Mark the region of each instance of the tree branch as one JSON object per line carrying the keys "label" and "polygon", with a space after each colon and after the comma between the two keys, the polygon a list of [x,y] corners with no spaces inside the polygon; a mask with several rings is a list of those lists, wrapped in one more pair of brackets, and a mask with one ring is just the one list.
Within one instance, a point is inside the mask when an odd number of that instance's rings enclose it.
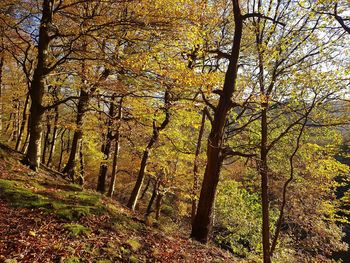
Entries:
{"label": "tree branch", "polygon": [[286,24],[282,22],[278,21],[273,18],[269,17],[259,13],[249,13],[242,16],[243,21],[244,20],[249,18],[258,17],[256,18],[261,18],[271,21],[276,24],[278,24],[284,27],[286,26]]}

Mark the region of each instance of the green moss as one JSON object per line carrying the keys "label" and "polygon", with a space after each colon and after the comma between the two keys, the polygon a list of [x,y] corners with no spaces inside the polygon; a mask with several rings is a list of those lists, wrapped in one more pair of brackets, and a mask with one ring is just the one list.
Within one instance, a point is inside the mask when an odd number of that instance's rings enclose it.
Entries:
{"label": "green moss", "polygon": [[133,263],[138,263],[139,261],[137,257],[133,255],[132,255],[128,258],[128,262]]}
{"label": "green moss", "polygon": [[140,249],[141,245],[138,240],[132,239],[130,239],[126,241],[126,243],[131,249],[131,250],[135,252]]}
{"label": "green moss", "polygon": [[86,216],[91,214],[90,207],[84,206],[62,206],[64,207],[55,210],[54,213],[61,218],[66,220],[71,221],[79,220],[81,217]]}
{"label": "green moss", "polygon": [[78,236],[86,236],[90,234],[91,232],[91,230],[89,228],[79,224],[66,224],[62,227],[65,229],[69,231],[70,235],[75,237]]}
{"label": "green moss", "polygon": [[99,194],[94,193],[90,192],[86,192],[80,191],[81,192],[73,191],[58,191],[54,193],[53,192],[53,197],[57,199],[66,201],[68,203],[82,205],[89,206],[93,206],[98,204],[101,198]]}
{"label": "green moss", "polygon": [[47,198],[39,194],[34,193],[29,189],[24,186],[23,183],[15,181],[10,180],[6,180],[0,179],[0,197],[8,202],[13,206],[17,207],[21,207],[40,208],[38,207],[50,208],[51,204]]}
{"label": "green moss", "polygon": [[70,191],[82,191],[83,190],[81,185],[77,184],[74,184],[72,183],[67,186],[72,190]]}
{"label": "green moss", "polygon": [[164,204],[161,210],[162,214],[164,214],[166,216],[171,217],[175,215],[175,212],[173,207],[169,205],[166,205]]}
{"label": "green moss", "polygon": [[81,260],[77,257],[71,257],[66,259],[62,262],[67,263],[79,263],[80,261]]}

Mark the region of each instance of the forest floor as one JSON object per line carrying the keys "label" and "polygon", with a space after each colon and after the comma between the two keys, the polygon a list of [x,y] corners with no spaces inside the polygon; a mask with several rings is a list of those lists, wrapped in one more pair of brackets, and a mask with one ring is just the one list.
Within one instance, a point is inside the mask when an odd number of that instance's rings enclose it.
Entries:
{"label": "forest floor", "polygon": [[142,216],[132,212],[116,201],[90,190],[83,190],[78,186],[70,183],[51,172],[43,170],[35,173],[20,163],[21,155],[0,144],[0,262],[12,263],[17,262],[63,262],[67,263],[84,262],[192,262],[238,262],[230,254],[212,245],[204,245],[190,240],[186,234],[159,226],[149,226]]}

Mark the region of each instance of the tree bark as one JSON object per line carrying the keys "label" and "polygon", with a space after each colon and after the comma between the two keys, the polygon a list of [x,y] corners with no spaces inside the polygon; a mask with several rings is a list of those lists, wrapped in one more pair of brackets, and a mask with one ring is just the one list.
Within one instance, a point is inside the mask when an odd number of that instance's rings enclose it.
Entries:
{"label": "tree bark", "polygon": [[144,197],[146,193],[147,192],[151,182],[151,178],[148,178],[148,180],[144,189],[140,197],[140,199],[141,201]]}
{"label": "tree bark", "polygon": [[123,98],[121,97],[119,102],[118,111],[118,121],[115,136],[114,134],[115,146],[113,158],[112,168],[111,181],[109,187],[108,195],[109,197],[113,197],[115,187],[117,168],[118,170],[118,162],[120,147],[120,131],[122,118],[123,114],[122,110]]}
{"label": "tree bark", "polygon": [[29,124],[30,116],[29,114],[27,121],[26,137],[23,144],[21,148],[21,152],[24,153],[28,152],[27,151],[28,146],[29,142],[30,133],[29,132]]}
{"label": "tree bark", "polygon": [[165,118],[161,125],[158,128],[154,119],[153,121],[153,133],[151,137],[145,150],[144,150],[138,175],[137,180],[133,189],[127,205],[130,209],[135,210],[135,209],[138,199],[143,183],[145,176],[145,170],[147,163],[148,158],[151,150],[154,145],[158,140],[159,136],[159,131],[163,130],[167,125],[169,123],[170,117],[169,109],[170,103],[170,95],[168,91],[166,91],[164,96],[164,100]]}
{"label": "tree bark", "polygon": [[14,99],[13,102],[14,110],[15,112],[13,116],[14,116],[12,123],[12,131],[10,136],[8,142],[16,142],[18,138],[19,130],[19,124],[20,106],[20,100],[18,99]]}
{"label": "tree bark", "polygon": [[[60,171],[63,158],[63,155],[65,150],[64,135],[67,129],[64,129],[61,135],[60,140],[61,144],[60,145],[60,154],[57,170]],[[69,140],[69,134],[68,136],[68,142]]]}
{"label": "tree bark", "polygon": [[202,113],[202,117],[200,129],[198,137],[195,155],[193,172],[194,174],[194,179],[192,193],[192,205],[191,218],[193,224],[194,220],[197,208],[197,194],[199,187],[199,177],[198,173],[199,157],[201,149],[201,143],[204,131],[205,121],[205,110],[203,110]]}
{"label": "tree bark", "polygon": [[76,125],[76,129],[74,133],[69,156],[68,161],[62,172],[68,175],[73,182],[75,182],[78,176],[77,169],[76,165],[77,165],[76,161],[78,160],[77,156],[79,148],[83,133],[82,130],[84,116],[87,109],[90,97],[89,96],[88,92],[85,91],[84,88],[81,88],[80,93],[80,95],[77,108],[77,115],[75,123]]}
{"label": "tree bark", "polygon": [[54,120],[54,124],[53,129],[52,136],[50,144],[50,149],[48,158],[47,162],[47,166],[51,166],[52,165],[52,161],[55,150],[57,137],[58,128],[59,112],[58,107],[57,105],[54,109],[55,115]]}
{"label": "tree bark", "polygon": [[23,135],[24,130],[27,122],[27,110],[29,102],[29,92],[26,97],[26,98],[22,115],[22,119],[18,136],[15,147],[16,151],[18,151],[20,150],[20,146]]}
{"label": "tree bark", "polygon": [[159,220],[160,216],[162,202],[164,195],[165,194],[163,194],[158,191],[156,202],[156,215],[155,217],[157,221]]}
{"label": "tree bark", "polygon": [[215,199],[216,191],[223,159],[223,136],[227,113],[231,109],[233,104],[231,98],[236,88],[236,84],[238,64],[243,26],[243,20],[240,9],[239,0],[233,0],[233,6],[235,26],[234,38],[228,68],[225,77],[224,86],[217,106],[214,113],[211,131],[208,138],[207,155],[207,163],[203,181],[196,215],[192,227],[191,237],[201,242],[207,243],[212,226],[212,221],[213,207]]}
{"label": "tree bark", "polygon": [[47,149],[49,145],[49,139],[51,131],[51,125],[50,121],[49,112],[46,116],[46,129],[44,138],[43,147],[41,163],[45,164],[46,162],[46,155]]}
{"label": "tree bark", "polygon": [[105,142],[101,145],[101,150],[103,154],[103,160],[100,165],[100,169],[98,178],[97,189],[98,192],[105,193],[106,183],[106,179],[108,168],[107,162],[110,156],[111,146],[113,138],[113,130],[112,132],[113,119],[115,112],[115,106],[114,102],[115,98],[115,94],[114,93],[111,99],[109,113],[109,118],[107,124],[108,127],[107,130],[106,138],[103,138]]}
{"label": "tree bark", "polygon": [[152,190],[152,195],[148,204],[146,211],[146,216],[149,216],[152,212],[152,207],[155,199],[156,199],[158,192],[158,185],[159,181],[157,180],[155,180],[154,183],[153,192]]}
{"label": "tree bark", "polygon": [[80,141],[79,154],[80,166],[80,170],[78,180],[78,184],[82,185],[84,184],[85,172],[85,162],[83,150],[83,140]]}
{"label": "tree bark", "polygon": [[[270,248],[270,239],[269,216],[269,196],[268,181],[268,165],[267,160],[268,156],[268,150],[267,146],[268,140],[268,122],[267,115],[268,107],[269,91],[265,89],[264,78],[264,60],[262,50],[261,52],[262,41],[260,25],[260,18],[258,18],[256,24],[256,45],[258,53],[258,63],[259,68],[258,77],[260,90],[261,108],[261,123],[260,121],[261,128],[260,155],[260,162],[258,166],[261,178],[261,188],[262,210],[262,235],[263,257],[263,263],[271,263]],[[259,11],[260,11],[261,3],[260,1],[258,4]]]}
{"label": "tree bark", "polygon": [[54,0],[43,0],[42,9],[42,15],[40,25],[39,33],[38,50],[37,63],[30,86],[29,92],[31,99],[29,130],[30,134],[29,143],[26,155],[22,161],[24,164],[29,165],[31,169],[36,170],[40,167],[41,151],[42,122],[44,110],[42,103],[44,92],[44,80],[49,71],[47,63],[50,39],[49,34],[49,29],[53,14],[52,9]]}
{"label": "tree bark", "polygon": [[268,176],[267,153],[268,155],[267,147],[267,103],[262,102],[262,108],[261,127],[261,135],[260,158],[260,164],[259,166],[261,178],[261,186],[262,208],[262,233],[263,251],[264,263],[267,263],[271,262],[270,254],[269,249],[270,251],[270,240],[269,217],[269,210],[268,187]]}
{"label": "tree bark", "polygon": [[[3,109],[2,92],[2,85],[3,75],[4,57],[4,51],[3,42],[3,38],[1,38],[2,43],[1,44],[0,62],[0,134],[2,133],[3,125]],[[3,29],[2,32],[3,34]]]}

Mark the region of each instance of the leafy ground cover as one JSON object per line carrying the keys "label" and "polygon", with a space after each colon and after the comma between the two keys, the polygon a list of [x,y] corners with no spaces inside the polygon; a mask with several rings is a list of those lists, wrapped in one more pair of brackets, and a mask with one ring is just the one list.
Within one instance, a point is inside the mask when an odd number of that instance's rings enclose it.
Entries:
{"label": "leafy ground cover", "polygon": [[232,256],[213,246],[209,245],[205,246],[190,240],[177,229],[159,225],[155,227],[145,223],[142,217],[136,213],[131,212],[120,204],[93,191],[82,189],[78,185],[71,184],[51,172],[42,170],[35,174],[19,162],[21,155],[2,146],[0,152],[0,262],[63,262],[67,263],[80,262],[220,262],[234,262]]}

